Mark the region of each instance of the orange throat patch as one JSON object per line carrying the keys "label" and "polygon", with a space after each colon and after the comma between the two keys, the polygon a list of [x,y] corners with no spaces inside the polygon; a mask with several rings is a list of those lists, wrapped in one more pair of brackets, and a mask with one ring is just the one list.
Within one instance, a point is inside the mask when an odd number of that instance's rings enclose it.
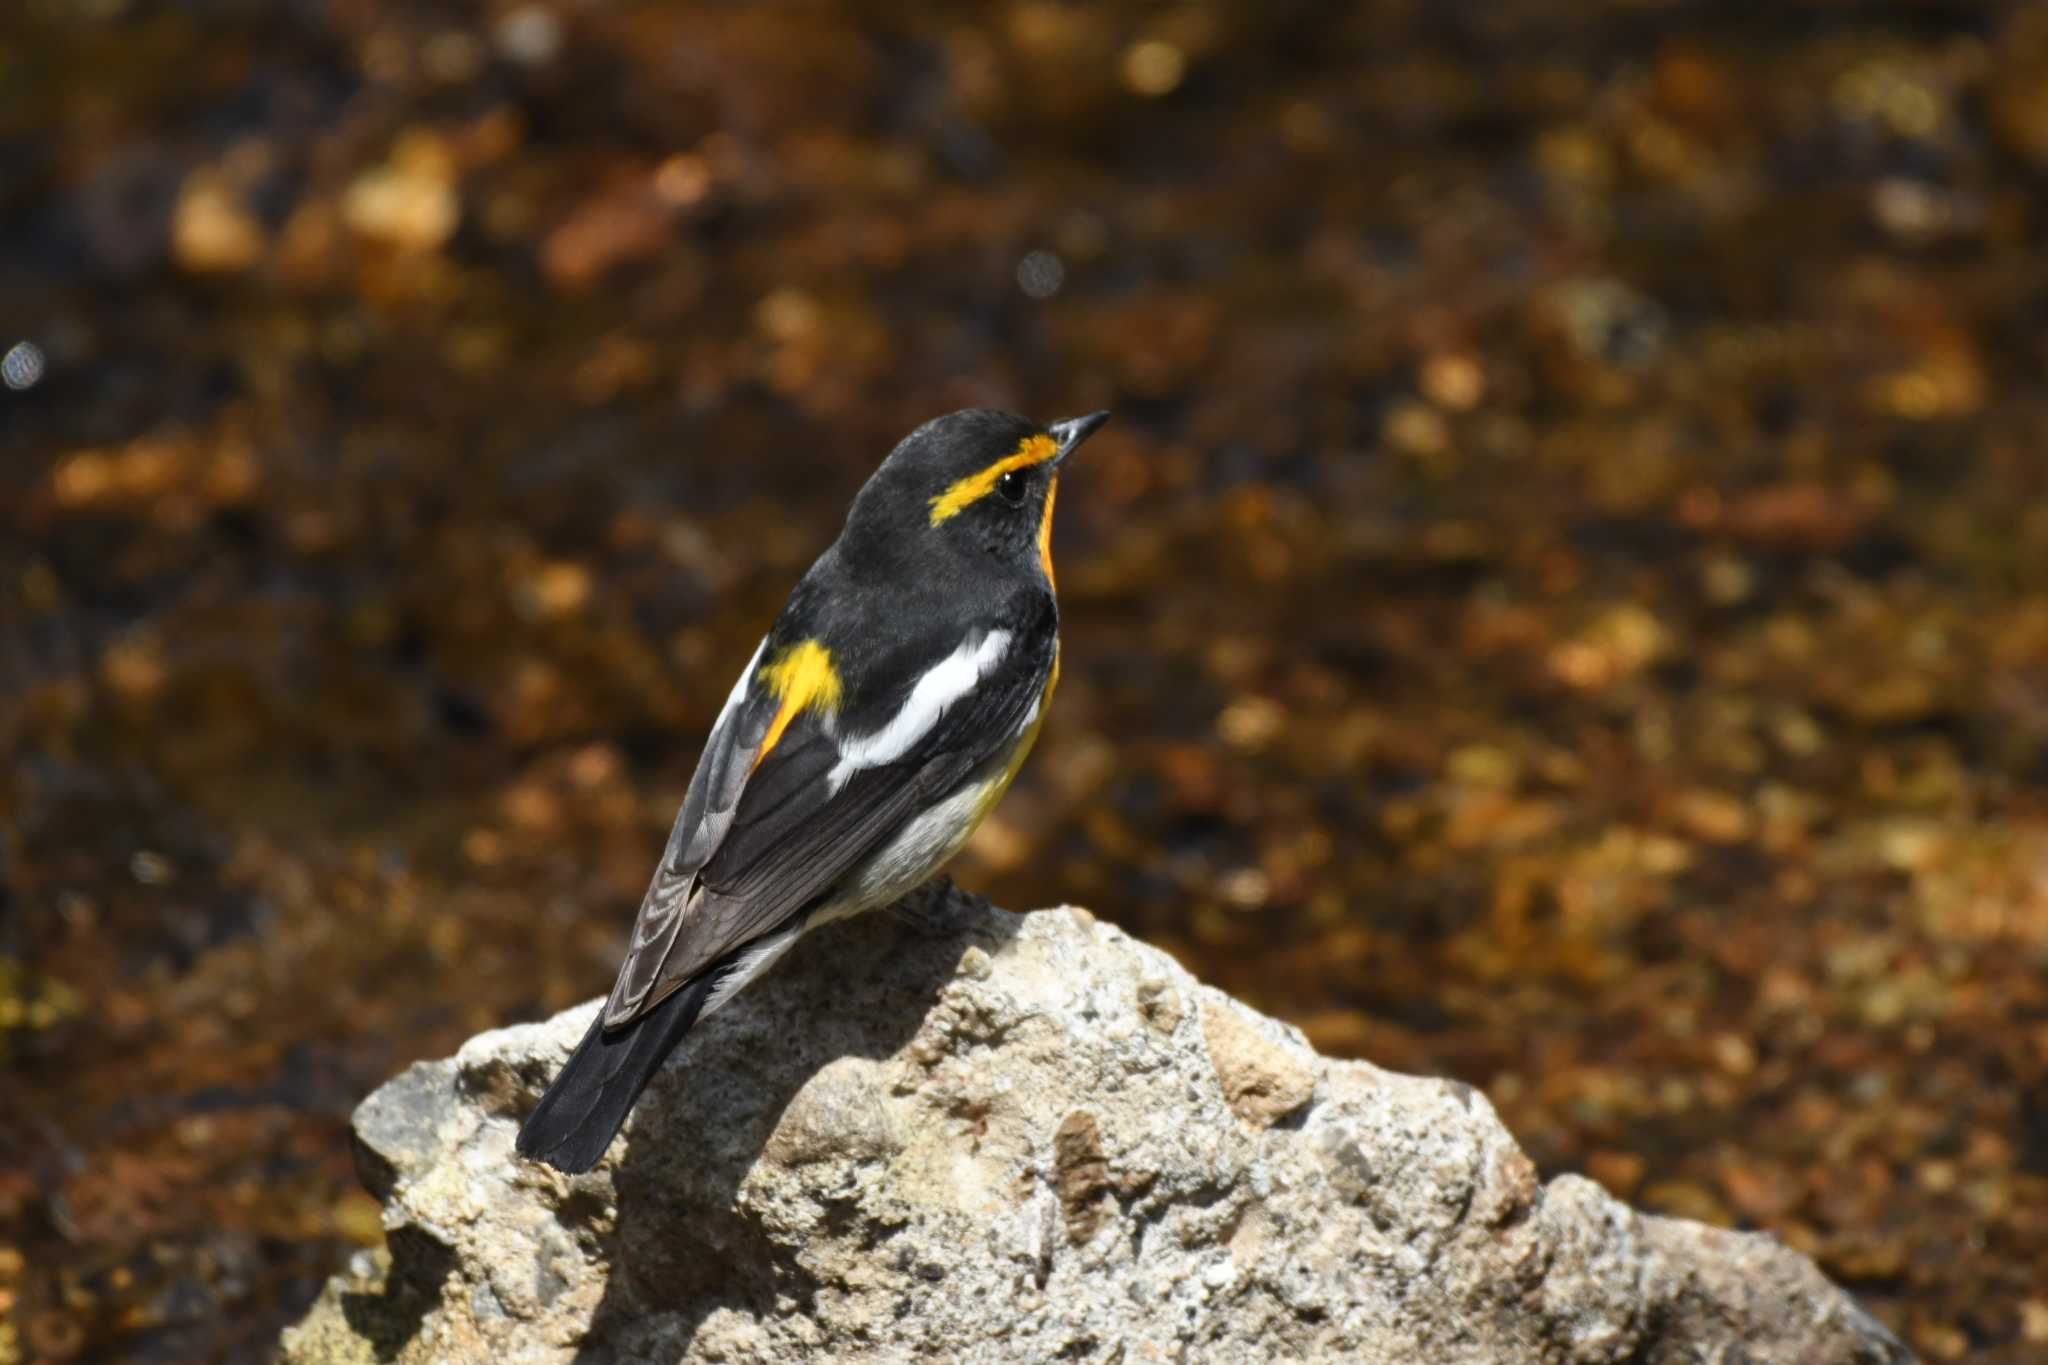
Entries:
{"label": "orange throat patch", "polygon": [[1055,500],[1059,478],[1056,472],[1047,486],[1041,524],[1037,537],[1037,544],[1043,569],[1049,585],[1056,587],[1051,550],[1051,538]]}

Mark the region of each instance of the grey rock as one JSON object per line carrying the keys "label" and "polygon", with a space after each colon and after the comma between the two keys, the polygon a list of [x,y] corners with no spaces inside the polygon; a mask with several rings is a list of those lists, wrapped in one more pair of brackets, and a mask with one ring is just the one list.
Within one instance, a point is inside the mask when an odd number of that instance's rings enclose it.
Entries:
{"label": "grey rock", "polygon": [[1897,1362],[1911,1355],[1807,1260],[1774,1241],[1636,1213],[1573,1174],[1542,1183],[1483,1097],[1468,1086],[1319,1057],[1295,1031],[1199,984],[1167,957],[1079,910],[1016,916],[943,891],[914,915],[874,915],[825,929],[684,1044],[596,1171],[570,1178],[513,1154],[515,1124],[588,1025],[596,1000],[547,1021],[478,1035],[452,1061],[416,1065],[365,1101],[355,1119],[364,1181],[382,1202],[390,1250],[336,1277],[282,1346],[287,1362],[567,1362],[968,1361]]}

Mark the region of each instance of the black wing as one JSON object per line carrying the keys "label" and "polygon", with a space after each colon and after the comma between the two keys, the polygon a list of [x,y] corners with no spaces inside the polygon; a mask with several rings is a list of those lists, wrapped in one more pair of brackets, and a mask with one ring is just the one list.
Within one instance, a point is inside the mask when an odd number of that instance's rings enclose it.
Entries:
{"label": "black wing", "polygon": [[779,706],[758,680],[758,652],[713,730],[635,924],[629,951],[604,1012],[605,1027],[618,1028],[638,1018],[729,950],[771,931],[809,905],[917,813],[1007,751],[1044,690],[1055,645],[1049,632],[1014,637],[997,665],[940,716],[915,745],[893,762],[855,769],[839,786],[831,782],[843,743],[828,716],[812,709],[793,717],[766,755],[757,758]]}

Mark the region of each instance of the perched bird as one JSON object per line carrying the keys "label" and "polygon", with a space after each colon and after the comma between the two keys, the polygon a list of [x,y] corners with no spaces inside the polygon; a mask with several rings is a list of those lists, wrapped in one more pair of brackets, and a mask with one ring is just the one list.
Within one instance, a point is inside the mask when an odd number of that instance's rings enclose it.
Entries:
{"label": "perched bird", "polygon": [[605,1006],[518,1134],[518,1151],[568,1172],[586,1171],[600,1159],[650,1078],[696,1022],[750,984],[810,928],[899,899],[947,863],[1007,788],[1035,740],[1059,674],[1058,618],[1049,538],[1061,462],[1108,418],[1106,411],[1042,426],[1009,413],[968,409],[928,422],[899,443],[857,495],[840,535],[803,576],[730,692],[704,750],[633,928],[629,949]]}

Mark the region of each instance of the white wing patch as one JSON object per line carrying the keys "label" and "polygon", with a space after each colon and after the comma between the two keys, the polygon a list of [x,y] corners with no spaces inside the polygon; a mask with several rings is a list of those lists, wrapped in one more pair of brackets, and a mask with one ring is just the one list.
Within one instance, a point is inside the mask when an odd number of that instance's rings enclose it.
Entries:
{"label": "white wing patch", "polygon": [[882,729],[865,736],[852,736],[840,741],[840,759],[828,776],[830,790],[836,793],[857,770],[894,761],[905,754],[937,724],[951,706],[969,693],[1003,656],[1011,638],[1009,631],[999,629],[988,632],[977,644],[965,643],[924,673],[914,685],[901,710]]}

